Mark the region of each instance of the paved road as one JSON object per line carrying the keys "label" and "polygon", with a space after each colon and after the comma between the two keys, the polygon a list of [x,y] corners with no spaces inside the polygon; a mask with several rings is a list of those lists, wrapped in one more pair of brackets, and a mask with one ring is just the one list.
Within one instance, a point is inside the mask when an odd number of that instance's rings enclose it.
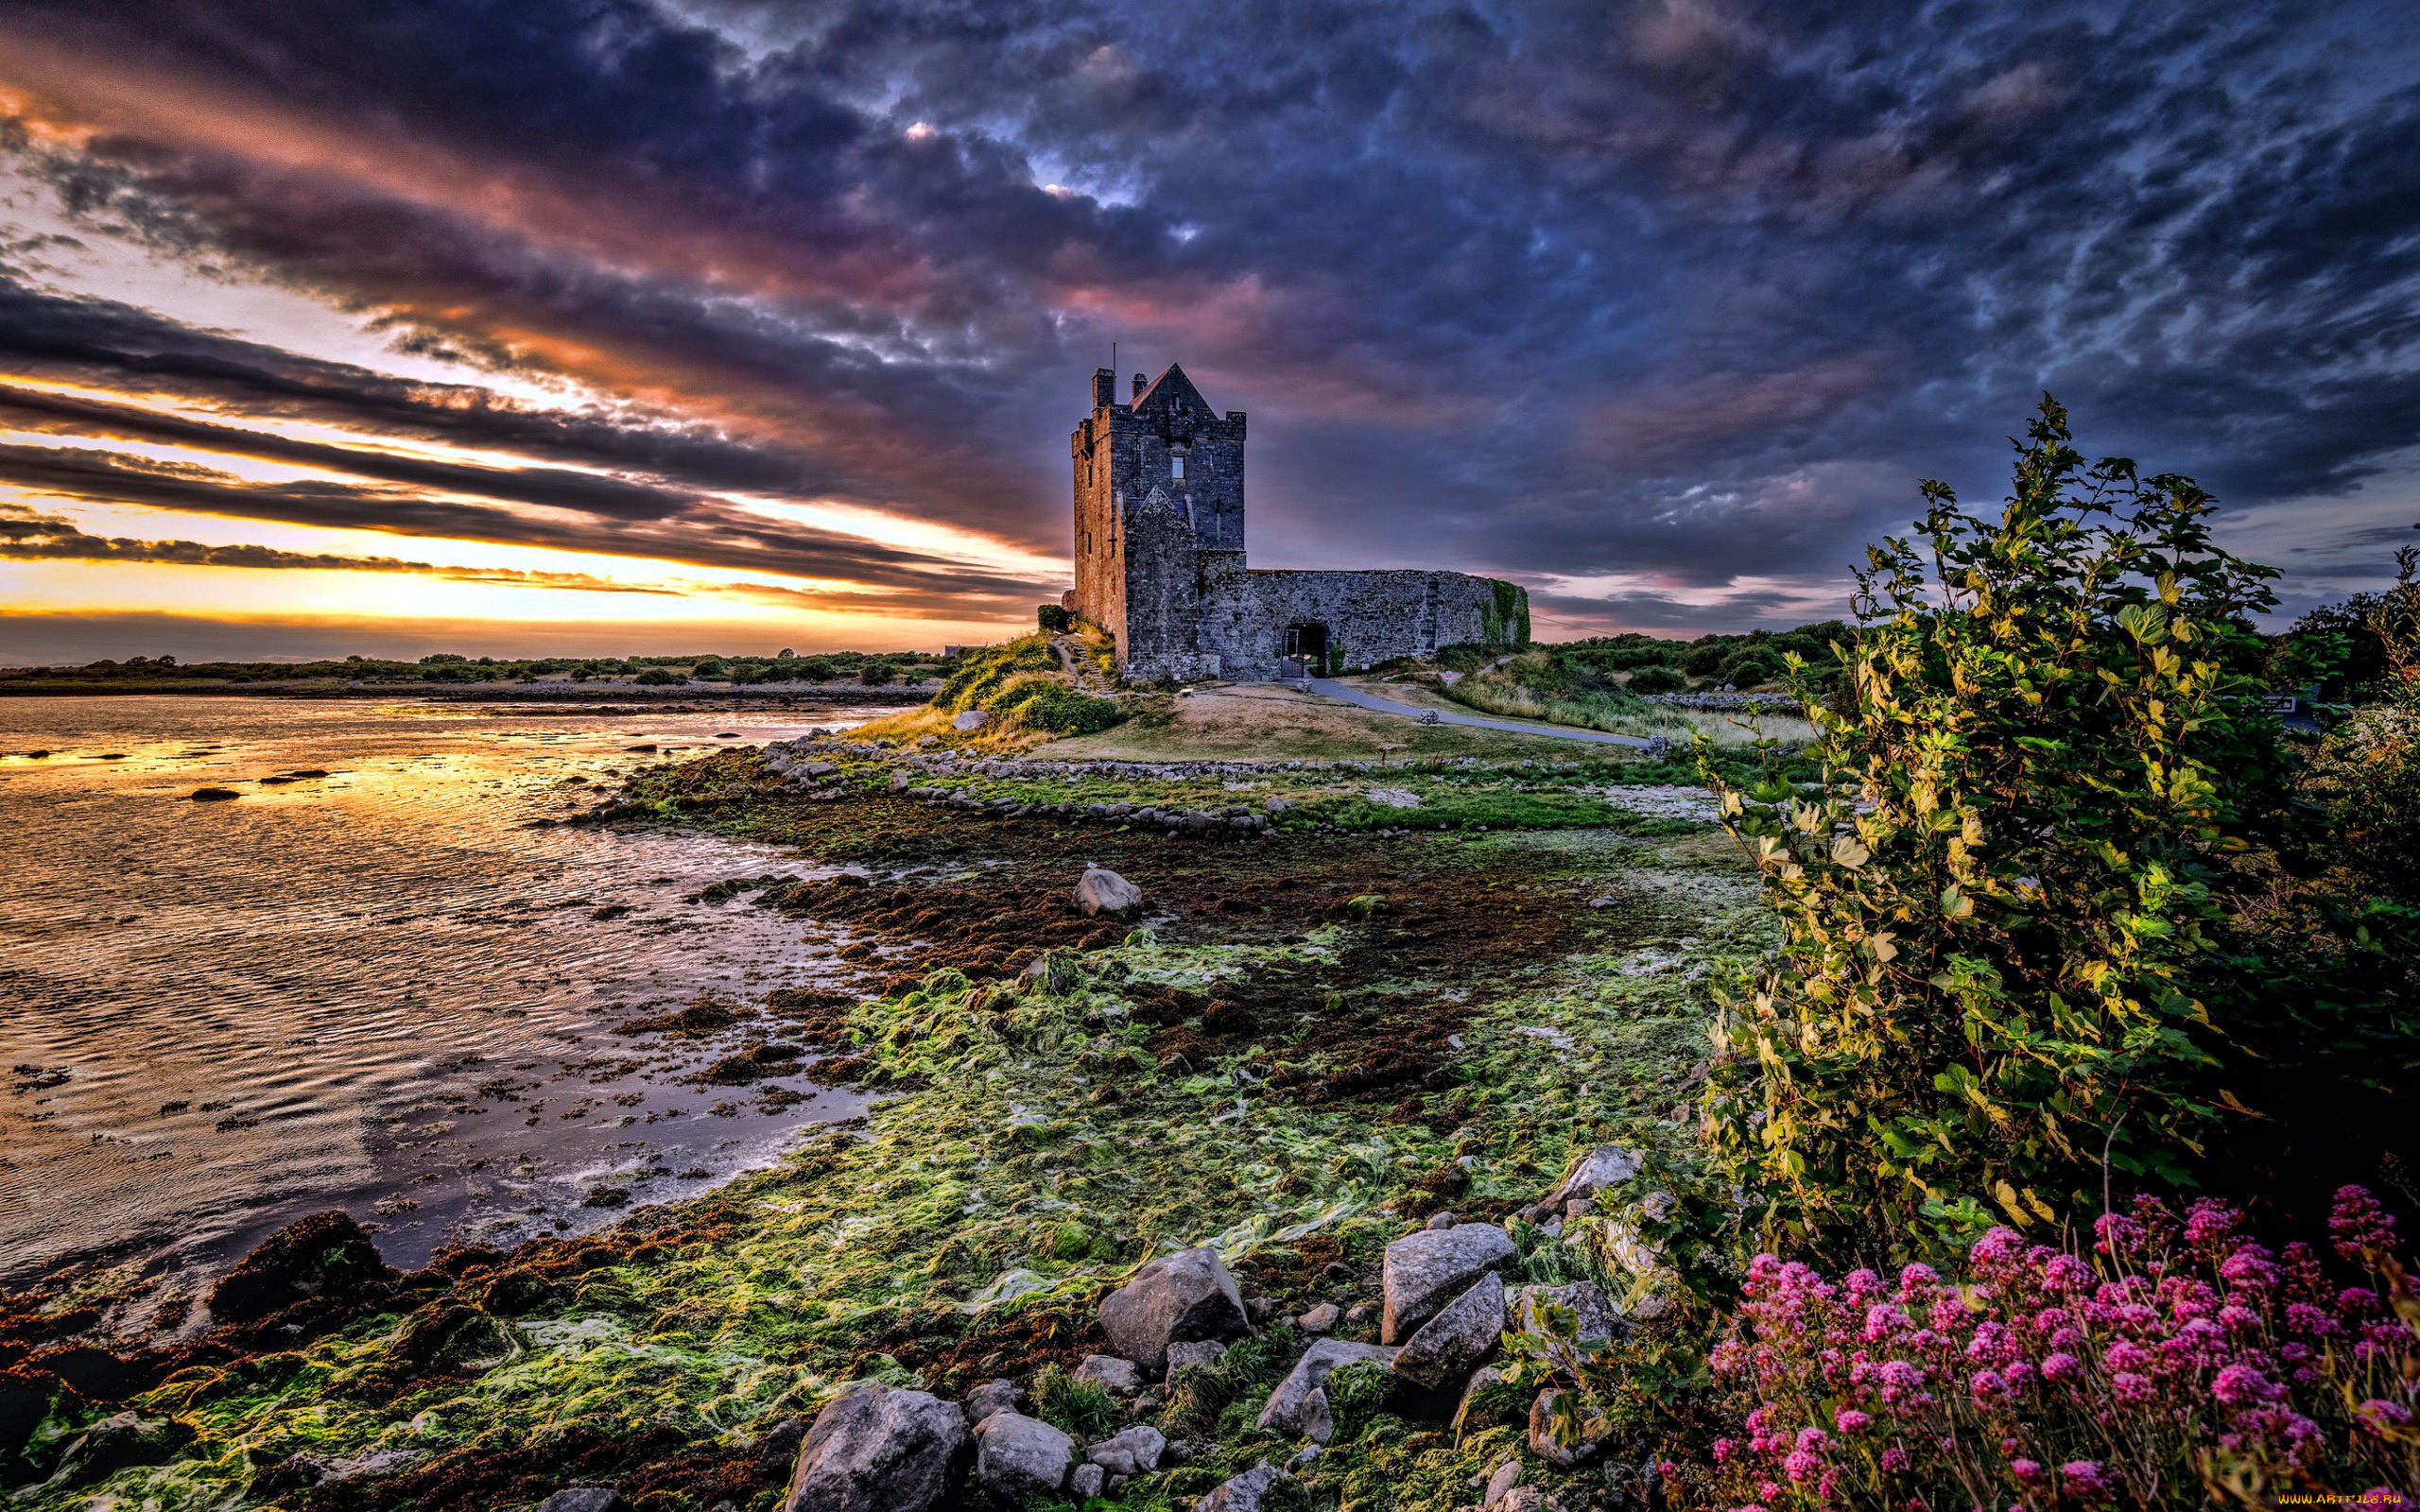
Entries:
{"label": "paved road", "polygon": [[1517,724],[1421,708],[1386,699],[1329,679],[1308,679],[1309,689],[1331,698],[1378,712],[1420,717],[1433,713],[1438,722],[1595,743],[1642,747],[1650,743],[1645,739],[1573,728]]}

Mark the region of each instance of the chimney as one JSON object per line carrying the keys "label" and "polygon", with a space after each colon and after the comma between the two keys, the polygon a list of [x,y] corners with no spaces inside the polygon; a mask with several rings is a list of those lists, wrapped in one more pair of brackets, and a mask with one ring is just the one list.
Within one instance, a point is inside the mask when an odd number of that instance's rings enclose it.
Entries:
{"label": "chimney", "polygon": [[1111,368],[1097,369],[1093,378],[1093,407],[1097,409],[1112,406],[1115,403],[1115,371]]}
{"label": "chimney", "polygon": [[1135,372],[1132,377],[1132,397],[1137,400],[1144,394],[1149,386],[1149,382],[1146,374],[1142,372]]}

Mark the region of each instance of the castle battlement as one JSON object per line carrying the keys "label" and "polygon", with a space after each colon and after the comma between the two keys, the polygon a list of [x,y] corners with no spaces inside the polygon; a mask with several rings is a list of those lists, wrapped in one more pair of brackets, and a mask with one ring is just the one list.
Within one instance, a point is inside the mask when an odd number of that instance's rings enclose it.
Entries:
{"label": "castle battlement", "polygon": [[1074,476],[1076,586],[1063,602],[1114,637],[1121,671],[1132,679],[1268,681],[1299,674],[1306,662],[1319,671],[1342,671],[1409,655],[1433,656],[1441,645],[1465,642],[1512,646],[1527,638],[1527,593],[1515,585],[1443,570],[1265,571],[1247,567],[1245,541],[1244,412],[1215,413],[1179,365],[1151,381],[1134,373],[1130,401],[1118,403],[1114,370],[1095,370],[1092,411],[1070,435]]}

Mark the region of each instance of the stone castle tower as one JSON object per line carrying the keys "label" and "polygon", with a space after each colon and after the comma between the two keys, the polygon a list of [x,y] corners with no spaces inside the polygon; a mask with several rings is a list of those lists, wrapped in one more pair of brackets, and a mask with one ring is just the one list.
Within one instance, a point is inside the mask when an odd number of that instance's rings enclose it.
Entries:
{"label": "stone castle tower", "polygon": [[1135,373],[1130,403],[1117,401],[1115,371],[1098,369],[1093,377],[1092,411],[1070,437],[1074,476],[1076,587],[1063,602],[1114,637],[1121,669],[1130,679],[1266,681],[1309,670],[1331,673],[1408,655],[1433,656],[1440,645],[1461,642],[1510,646],[1527,642],[1527,593],[1515,585],[1457,573],[1429,571],[1306,572],[1249,570],[1245,556],[1244,413],[1216,414],[1180,367],[1172,365],[1153,383]]}

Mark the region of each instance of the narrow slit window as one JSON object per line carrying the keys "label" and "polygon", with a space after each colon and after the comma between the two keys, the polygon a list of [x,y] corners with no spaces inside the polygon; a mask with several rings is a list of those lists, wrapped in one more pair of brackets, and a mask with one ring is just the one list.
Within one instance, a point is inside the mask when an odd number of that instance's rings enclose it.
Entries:
{"label": "narrow slit window", "polygon": [[1170,456],[1170,475],[1173,480],[1183,480],[1185,476],[1185,455],[1179,452]]}

